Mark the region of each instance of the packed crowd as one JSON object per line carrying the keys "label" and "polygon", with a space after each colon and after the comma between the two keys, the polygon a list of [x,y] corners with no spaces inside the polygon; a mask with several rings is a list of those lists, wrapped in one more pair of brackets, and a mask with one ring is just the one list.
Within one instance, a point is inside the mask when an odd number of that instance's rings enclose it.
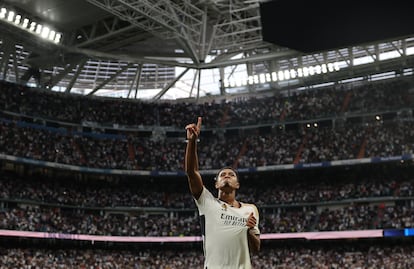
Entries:
{"label": "packed crowd", "polygon": [[[206,132],[199,144],[201,169],[215,169],[229,164],[242,168],[297,163],[307,163],[368,157],[388,157],[414,153],[413,93],[409,82],[401,80],[349,87],[282,93],[264,98],[254,98],[198,104],[176,103],[149,104],[144,102],[83,97],[35,90],[6,83],[0,84],[0,153],[30,159],[97,168],[110,168],[139,170],[183,171],[184,135],[158,138],[138,135],[139,130],[151,130],[151,126],[166,126],[180,129],[196,115],[202,115],[205,128],[259,125],[266,128],[216,131]],[[2,172],[0,176],[0,229],[99,235],[144,236],[175,236],[200,235],[198,215],[191,197],[185,184],[178,185],[176,179],[166,186],[153,181],[136,185],[76,184],[28,175],[19,176]],[[243,191],[239,193],[240,200],[257,204],[261,213],[260,228],[262,233],[277,233],[414,227],[413,175],[401,173],[380,176],[380,172],[372,176],[355,174],[342,181],[337,178],[324,178],[324,173],[315,181],[298,180],[281,182],[277,177],[264,179],[243,178]],[[96,249],[83,249],[0,248],[0,268],[202,268],[202,250],[170,250],[144,249],[133,251],[115,251]],[[412,268],[414,254],[412,246],[391,246],[373,245],[368,248],[334,248],[286,246],[265,249],[253,259],[254,268]],[[329,117],[328,126],[299,124],[271,126],[267,124],[301,121],[314,122]],[[366,121],[367,114],[386,113],[392,111],[393,119]],[[103,126],[127,126],[137,130],[129,133],[119,130],[107,133]],[[350,115],[361,118],[357,122],[340,120]],[[53,126],[44,123],[50,120],[60,122]],[[84,126],[93,126],[93,132],[85,131]]]}
{"label": "packed crowd", "polygon": [[205,102],[200,104],[168,102],[158,103],[148,103],[140,101],[123,100],[107,98],[93,98],[33,89],[4,82],[0,83],[0,110],[17,113],[32,117],[36,117],[80,124],[85,123],[95,123],[99,125],[113,126],[115,124],[127,126],[166,126],[182,128],[183,124],[194,120],[191,115],[201,115],[204,119],[204,127],[213,128],[228,126],[241,126],[288,121],[293,121],[341,116],[345,113],[354,113],[398,110],[402,108],[411,108],[414,101],[412,92],[410,92],[411,82],[403,80],[351,86],[345,85],[335,86],[328,88],[303,91],[289,91],[267,96]]}
{"label": "packed crowd", "polygon": [[[194,202],[189,193],[186,184],[179,178],[152,178],[136,181],[132,179],[115,183],[96,181],[77,182],[70,178],[62,177],[58,180],[40,176],[21,176],[3,172],[0,178],[0,229],[98,235],[147,236],[191,236],[200,234],[199,221]],[[395,167],[374,165],[370,168],[365,166],[364,171],[355,170],[308,175],[304,172],[300,173],[301,178],[290,175],[285,178],[277,178],[281,175],[243,175],[241,182],[243,188],[238,195],[243,202],[256,202],[261,213],[260,225],[262,233],[277,233],[319,231],[376,229],[414,227],[413,173],[408,166],[403,167],[395,163]],[[213,180],[206,183],[212,185]]]}
{"label": "packed crowd", "polygon": [[[0,209],[0,229],[70,234],[83,234],[121,236],[197,236],[201,234],[198,215],[196,211],[191,213],[167,212],[154,214],[126,209],[122,212],[113,211],[80,209],[21,204],[14,206],[10,205]],[[260,225],[262,233],[282,233],[324,231],[363,230],[374,229],[399,229],[414,226],[414,204],[413,200],[396,203],[374,205],[367,202],[329,207],[325,205],[313,206],[299,206],[287,208],[277,208],[269,210],[262,214]]]}
{"label": "packed crowd", "polygon": [[[135,181],[131,179],[115,183],[101,181],[79,182],[68,176],[57,179],[41,175],[25,176],[19,176],[14,173],[0,172],[0,200],[19,200],[37,203],[54,204],[62,206],[79,206],[87,208],[122,207],[152,207],[176,209],[196,209],[184,181],[180,178],[152,178],[145,180]],[[414,196],[414,174],[406,168],[389,168],[391,172],[386,172],[384,168],[377,166],[365,167],[366,171],[344,172],[310,175],[300,178],[289,175],[278,175],[242,174],[241,183],[244,187],[238,194],[241,200],[254,203],[260,206],[288,206],[317,203],[342,202],[372,198],[410,198]],[[206,182],[209,187],[214,180]]]}
{"label": "packed crowd", "polygon": [[[223,166],[232,165],[242,168],[298,163],[309,163],[338,160],[355,159],[363,157],[381,157],[400,156],[414,153],[414,121],[393,121],[359,125],[355,124],[335,128],[325,127],[283,131],[278,129],[269,131],[269,133],[245,133],[231,134],[220,137],[213,135],[204,135],[199,145],[201,154],[200,165],[202,169],[217,169]],[[178,137],[155,141],[150,138],[144,138],[132,136],[92,134],[88,133],[74,133],[60,129],[47,128],[36,126],[24,126],[8,121],[1,121],[0,126],[0,153],[13,156],[45,161],[96,168],[103,168],[137,170],[183,171],[183,161],[184,139]]]}
{"label": "packed crowd", "polygon": [[[201,115],[206,126],[244,126],[280,122],[283,116],[283,121],[306,120],[316,123],[319,118],[332,117],[328,125],[323,126],[302,124],[294,128],[281,125],[260,129],[243,129],[236,132],[224,129],[216,129],[224,132],[204,132],[201,148],[203,169],[216,169],[225,165],[234,165],[241,168],[298,163],[308,163],[368,157],[398,156],[413,153],[414,137],[412,112],[413,96],[408,81],[399,81],[368,84],[348,89],[334,89],[312,90],[292,93],[288,96],[275,96],[268,98],[240,100],[231,102],[196,104],[168,103],[152,104],[136,101],[119,100],[96,98],[85,98],[31,89],[5,83],[0,85],[0,105],[5,117],[0,118],[0,153],[19,157],[87,167],[135,170],[149,170],[176,171],[183,170],[183,159],[184,137],[176,134],[172,136],[161,135],[161,139],[157,139],[152,135],[141,135],[138,129],[134,132],[118,130],[110,134],[99,127],[109,122],[116,125],[123,124],[148,127],[156,125],[181,128],[186,124],[195,120],[187,117],[191,115]],[[389,120],[368,121],[364,119],[357,123],[351,121],[343,123],[340,119],[345,114],[362,112],[381,113],[392,111],[402,113],[401,109],[408,114],[408,122],[406,117]],[[82,130],[82,125],[59,125],[54,127],[43,123],[49,119],[78,123],[93,122],[97,124],[93,131]],[[10,119],[10,112],[17,113]],[[138,122],[122,122],[126,119]]]}
{"label": "packed crowd", "polygon": [[[31,248],[0,248],[0,269],[19,268],[73,268],[86,269],[90,268],[103,269],[179,269],[187,268],[201,269],[203,265],[202,249],[172,249],[160,250],[156,248],[150,249],[124,250],[82,249],[53,249]],[[319,246],[316,242],[314,246],[287,245],[283,247],[274,247],[264,248],[261,253],[252,257],[252,264],[255,269],[382,269],[410,269],[414,263],[414,249],[412,245],[404,244],[400,246],[391,244],[387,245],[376,244],[359,246],[337,245]]]}

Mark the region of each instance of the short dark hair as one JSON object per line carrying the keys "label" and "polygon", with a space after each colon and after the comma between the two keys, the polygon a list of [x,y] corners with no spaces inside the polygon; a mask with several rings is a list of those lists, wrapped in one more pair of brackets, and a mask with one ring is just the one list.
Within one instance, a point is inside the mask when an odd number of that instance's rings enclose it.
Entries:
{"label": "short dark hair", "polygon": [[225,169],[229,169],[235,172],[238,182],[239,180],[239,175],[237,170],[233,167],[229,166],[225,166],[225,167],[220,168],[216,174],[216,176],[214,178],[215,182],[217,180],[220,173],[222,171]]}

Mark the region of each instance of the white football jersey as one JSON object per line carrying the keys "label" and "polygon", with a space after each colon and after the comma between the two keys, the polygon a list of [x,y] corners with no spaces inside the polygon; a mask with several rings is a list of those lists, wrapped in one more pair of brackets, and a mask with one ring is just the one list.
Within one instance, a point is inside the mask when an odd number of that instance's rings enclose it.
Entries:
{"label": "white football jersey", "polygon": [[205,269],[251,269],[251,265],[250,254],[248,244],[248,228],[246,224],[249,215],[252,211],[257,220],[255,229],[257,234],[261,234],[258,227],[259,214],[256,206],[252,204],[241,203],[240,208],[233,207],[213,196],[211,192],[204,187],[200,197],[196,202],[201,219],[201,223],[205,261],[204,266]]}

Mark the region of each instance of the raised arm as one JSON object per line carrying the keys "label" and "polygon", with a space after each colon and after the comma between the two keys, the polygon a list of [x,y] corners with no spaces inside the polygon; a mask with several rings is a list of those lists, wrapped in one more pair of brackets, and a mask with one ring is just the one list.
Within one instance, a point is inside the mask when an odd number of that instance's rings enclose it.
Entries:
{"label": "raised arm", "polygon": [[202,192],[203,188],[203,182],[201,176],[199,172],[198,162],[197,145],[197,140],[200,134],[202,118],[198,117],[197,124],[190,124],[186,126],[187,142],[185,157],[185,171],[187,175],[190,191],[195,199],[199,198]]}

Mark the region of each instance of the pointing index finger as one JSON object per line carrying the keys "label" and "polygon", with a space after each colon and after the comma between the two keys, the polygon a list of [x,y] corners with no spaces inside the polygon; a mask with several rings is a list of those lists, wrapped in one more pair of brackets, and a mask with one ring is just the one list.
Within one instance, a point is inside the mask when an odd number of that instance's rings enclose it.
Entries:
{"label": "pointing index finger", "polygon": [[201,129],[202,117],[198,117],[197,125],[197,129],[200,130]]}

